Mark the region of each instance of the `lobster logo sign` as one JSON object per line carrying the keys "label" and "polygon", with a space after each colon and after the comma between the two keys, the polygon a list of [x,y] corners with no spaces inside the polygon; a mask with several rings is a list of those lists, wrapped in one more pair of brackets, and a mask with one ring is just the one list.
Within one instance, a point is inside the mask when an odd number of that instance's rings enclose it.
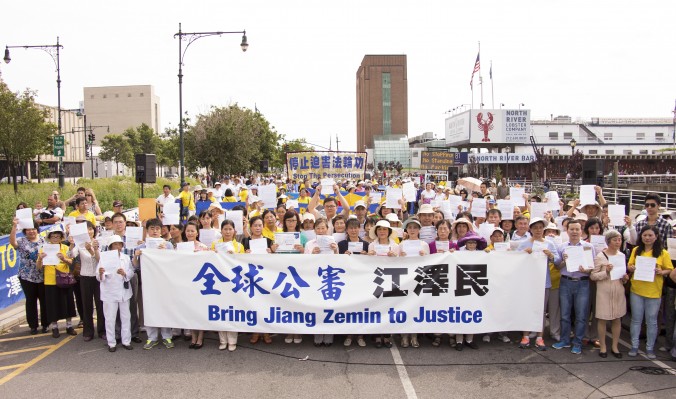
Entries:
{"label": "lobster logo sign", "polygon": [[478,124],[478,128],[482,130],[484,134],[484,136],[481,141],[484,142],[488,142],[492,141],[488,138],[488,132],[494,129],[493,123],[494,115],[488,111],[486,120],[483,119],[483,113],[479,112],[476,117]]}

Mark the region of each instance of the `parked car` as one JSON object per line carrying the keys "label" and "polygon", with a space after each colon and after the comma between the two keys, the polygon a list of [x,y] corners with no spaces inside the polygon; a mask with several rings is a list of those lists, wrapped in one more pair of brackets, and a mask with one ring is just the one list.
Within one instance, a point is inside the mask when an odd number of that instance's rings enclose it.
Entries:
{"label": "parked car", "polygon": [[[17,176],[17,183],[21,184],[22,182],[25,183],[30,183],[30,179],[27,178],[29,177],[23,176]],[[11,183],[13,182],[12,177],[2,177],[4,178],[0,179],[0,183]]]}

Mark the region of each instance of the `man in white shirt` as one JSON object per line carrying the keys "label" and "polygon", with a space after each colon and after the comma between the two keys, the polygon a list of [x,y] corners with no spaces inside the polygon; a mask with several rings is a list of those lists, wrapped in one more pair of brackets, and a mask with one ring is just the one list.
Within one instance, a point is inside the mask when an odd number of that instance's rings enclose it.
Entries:
{"label": "man in white shirt", "polygon": [[159,196],[158,196],[156,201],[159,206],[161,210],[165,203],[171,203],[175,202],[175,198],[171,193],[171,187],[168,185],[164,185],[163,188],[163,192],[164,193]]}
{"label": "man in white shirt", "polygon": [[216,181],[214,184],[213,196],[216,198],[217,202],[221,202],[224,194],[224,192],[221,188],[222,186],[221,182]]}

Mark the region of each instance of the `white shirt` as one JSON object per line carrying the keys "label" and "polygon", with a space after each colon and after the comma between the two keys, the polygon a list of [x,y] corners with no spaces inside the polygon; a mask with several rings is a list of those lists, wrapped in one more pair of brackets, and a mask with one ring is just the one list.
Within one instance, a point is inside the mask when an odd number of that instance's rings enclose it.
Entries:
{"label": "white shirt", "polygon": [[161,194],[161,195],[157,197],[157,203],[162,206],[167,203],[171,203],[175,202],[175,197],[171,194],[170,193],[167,197],[163,194]]}
{"label": "white shirt", "polygon": [[81,276],[92,277],[96,277],[97,271],[98,262],[84,247],[81,251],[76,245],[71,251],[71,254],[73,258],[80,256],[80,266],[81,264],[80,274]]}
{"label": "white shirt", "polygon": [[96,277],[100,282],[100,298],[102,302],[124,302],[130,299],[132,295],[131,283],[128,288],[124,288],[124,281],[128,281],[132,278],[134,274],[129,256],[125,256],[122,254],[120,261],[120,267],[126,272],[126,278],[116,273],[104,273],[102,277],[97,271]]}

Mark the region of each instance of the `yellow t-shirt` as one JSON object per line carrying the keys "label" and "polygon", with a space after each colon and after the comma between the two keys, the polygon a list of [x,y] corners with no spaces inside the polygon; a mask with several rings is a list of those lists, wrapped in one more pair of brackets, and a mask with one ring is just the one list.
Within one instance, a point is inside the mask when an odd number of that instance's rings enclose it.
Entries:
{"label": "yellow t-shirt", "polygon": [[309,204],[310,200],[310,197],[306,196],[307,197],[301,197],[299,196],[297,200],[299,204]]}
{"label": "yellow t-shirt", "polygon": [[283,229],[278,227],[277,227],[273,230],[271,230],[266,227],[264,227],[261,235],[272,240],[273,242],[275,239],[274,233],[277,232],[283,232]]}
{"label": "yellow t-shirt", "polygon": [[[640,281],[634,280],[633,274],[631,280],[631,292],[637,295],[648,298],[661,298],[664,279],[664,277],[656,274],[653,282]],[[671,259],[667,250],[663,249],[661,254],[656,260],[656,266],[662,270],[673,270]],[[627,265],[634,266],[636,262],[636,253],[639,247],[634,247]],[[652,250],[643,252],[640,256],[652,257]]]}
{"label": "yellow t-shirt", "polygon": [[551,289],[558,289],[560,286],[561,275],[561,271],[557,268],[556,267],[553,262],[549,262],[550,277],[551,283]]}
{"label": "yellow t-shirt", "polygon": [[[234,253],[242,254],[246,252],[242,244],[236,241],[236,239],[234,239],[230,242],[232,242],[234,249]],[[216,244],[225,242],[222,237],[220,240],[214,241],[211,245],[211,250],[215,250],[216,248]]]}
{"label": "yellow t-shirt", "polygon": [[240,202],[247,202],[248,194],[248,190],[240,190],[239,194]]}
{"label": "yellow t-shirt", "polygon": [[194,198],[192,193],[184,191],[181,191],[177,198],[181,200],[181,203],[183,207],[188,207],[189,210],[194,211],[196,210]]}
{"label": "yellow t-shirt", "polygon": [[[43,265],[44,275],[44,284],[53,286],[56,285],[56,270],[65,273],[69,273],[69,265],[62,261],[57,266],[51,265]],[[67,258],[67,254],[69,249],[68,245],[60,244],[60,252],[63,256]],[[41,248],[39,254],[43,252]]]}
{"label": "yellow t-shirt", "polygon": [[86,220],[91,222],[94,226],[97,226],[97,223],[95,215],[90,211],[85,211],[87,212],[83,214],[76,210],[67,215],[70,217],[74,217],[76,218],[80,216],[84,216]]}
{"label": "yellow t-shirt", "polygon": [[234,196],[230,196],[228,197],[224,197],[222,201],[223,202],[237,202],[236,198]]}

